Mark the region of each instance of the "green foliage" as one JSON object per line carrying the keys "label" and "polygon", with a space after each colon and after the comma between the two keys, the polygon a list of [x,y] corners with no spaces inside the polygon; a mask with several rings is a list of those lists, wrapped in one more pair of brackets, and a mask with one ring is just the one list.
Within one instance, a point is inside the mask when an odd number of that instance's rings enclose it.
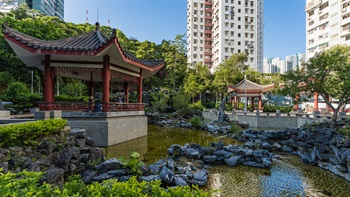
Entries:
{"label": "green foliage", "polygon": [[349,139],[350,137],[350,125],[345,125],[343,126],[338,128],[338,133],[342,134],[346,139]]}
{"label": "green foliage", "polygon": [[81,80],[73,79],[69,79],[64,85],[61,89],[62,93],[73,97],[81,97],[87,93],[87,85],[83,82]]}
{"label": "green foliage", "polygon": [[[287,81],[284,88],[279,91],[285,95],[289,95],[293,97],[296,95],[300,95],[301,92],[311,98],[315,92],[318,92],[320,96],[324,99],[328,107],[329,107],[334,111],[333,116],[333,120],[337,120],[337,115],[341,107],[350,100],[350,82],[349,78],[350,74],[350,46],[342,45],[338,46],[335,46],[316,55],[305,64],[302,69],[290,72],[289,71],[285,77],[285,81]],[[338,107],[334,107],[329,100],[328,95],[339,100]],[[300,99],[296,102],[300,104]]]}
{"label": "green foliage", "polygon": [[23,145],[35,145],[38,143],[38,139],[47,136],[58,133],[67,124],[67,120],[61,119],[50,119],[48,120],[42,120],[38,121],[19,124],[15,124],[3,126],[0,127],[0,139],[2,139],[0,142],[0,147],[18,146]]}
{"label": "green foliage", "polygon": [[200,63],[194,65],[193,68],[188,71],[188,75],[186,77],[184,81],[184,92],[188,94],[193,98],[197,95],[202,93],[210,89],[210,72],[208,67]]}
{"label": "green foliage", "polygon": [[145,164],[144,163],[139,161],[140,154],[137,152],[133,152],[130,156],[129,158],[121,157],[120,156],[119,160],[122,161],[124,167],[129,168],[131,172],[140,174],[141,175],[142,171],[141,173],[140,167]]}
{"label": "green foliage", "polygon": [[70,102],[88,102],[89,98],[88,96],[71,96],[63,94],[59,95],[55,95],[55,101]]}
{"label": "green foliage", "polygon": [[107,180],[100,183],[96,182],[89,185],[84,184],[79,176],[73,176],[61,187],[55,186],[45,183],[39,186],[38,182],[44,174],[41,172],[28,172],[24,171],[16,174],[11,172],[4,174],[0,172],[0,196],[42,196],[65,197],[75,197],[106,196],[161,196],[168,197],[175,196],[204,197],[208,197],[210,193],[200,190],[197,186],[173,187],[166,189],[161,186],[161,181],[144,182],[138,182],[136,177],[131,177],[127,182],[119,182],[115,179]]}
{"label": "green foliage", "polygon": [[215,108],[215,104],[216,106],[215,102],[206,102],[204,103],[203,104],[204,108],[211,109],[211,108]]}
{"label": "green foliage", "polygon": [[202,126],[202,122],[201,117],[197,116],[195,116],[189,119],[190,124],[191,122],[192,127],[197,128],[197,129],[201,127]]}
{"label": "green foliage", "polygon": [[169,93],[168,95],[167,91],[155,91],[150,93],[151,99],[151,106],[155,109],[161,112],[165,112],[167,110],[168,102],[170,98]]}
{"label": "green foliage", "polygon": [[266,112],[277,112],[275,111],[280,110],[281,113],[288,113],[292,111],[293,107],[294,106],[282,106],[268,105],[264,105],[264,107],[263,111]]}
{"label": "green foliage", "polygon": [[190,108],[194,110],[198,110],[203,111],[204,107],[201,101],[198,101],[190,105]]}
{"label": "green foliage", "polygon": [[186,115],[190,110],[190,104],[189,106],[190,99],[189,95],[186,94],[182,92],[176,92],[178,93],[173,93],[175,94],[172,98],[173,106],[176,111],[181,115]]}
{"label": "green foliage", "polygon": [[237,134],[238,135],[242,133],[242,128],[238,125],[236,124],[238,123],[232,122],[230,124],[230,132],[234,134]]}

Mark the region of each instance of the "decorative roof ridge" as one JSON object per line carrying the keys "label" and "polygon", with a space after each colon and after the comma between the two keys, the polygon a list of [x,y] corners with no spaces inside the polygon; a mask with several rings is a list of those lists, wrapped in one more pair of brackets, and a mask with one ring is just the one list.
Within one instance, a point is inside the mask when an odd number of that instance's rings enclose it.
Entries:
{"label": "decorative roof ridge", "polygon": [[242,80],[236,85],[231,85],[231,87],[237,88],[238,87],[244,83],[245,81],[246,80],[247,82],[248,83],[261,87],[265,88],[268,87],[274,86],[274,84],[270,84],[264,85],[258,84],[254,82],[247,79],[244,79]]}

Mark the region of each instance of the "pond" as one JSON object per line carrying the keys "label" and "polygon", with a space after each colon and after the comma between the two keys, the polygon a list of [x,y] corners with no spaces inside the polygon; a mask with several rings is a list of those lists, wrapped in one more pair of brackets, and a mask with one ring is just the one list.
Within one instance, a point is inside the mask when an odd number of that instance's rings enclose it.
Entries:
{"label": "pond", "polygon": [[[220,196],[260,196],[264,197],[277,196],[350,196],[350,183],[343,179],[329,172],[315,166],[304,164],[299,157],[279,152],[275,154],[281,155],[282,159],[274,161],[271,169],[263,169],[245,166],[230,167],[222,165],[209,167],[209,171],[210,177],[208,183],[208,188],[217,189],[221,192]],[[230,144],[236,144],[241,143],[229,138],[215,136],[205,131],[176,128],[164,128],[153,126],[149,126],[148,130],[149,134],[148,136],[106,148],[106,155],[110,158],[130,155],[133,151],[140,152],[142,161],[149,164],[153,163],[167,156],[167,149],[173,144],[195,143],[204,146],[209,146],[210,142],[215,142],[222,141],[225,145]]]}

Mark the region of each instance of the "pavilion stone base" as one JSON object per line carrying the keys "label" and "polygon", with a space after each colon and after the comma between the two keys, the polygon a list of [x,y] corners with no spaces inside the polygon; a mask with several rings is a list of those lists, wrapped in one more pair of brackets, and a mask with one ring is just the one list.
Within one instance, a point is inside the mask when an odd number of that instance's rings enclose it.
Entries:
{"label": "pavilion stone base", "polygon": [[145,136],[147,136],[148,132],[148,125],[147,118],[144,114],[144,111],[130,111],[126,112],[62,112],[62,118],[69,120],[67,124],[73,128],[81,128],[86,130],[88,136],[95,140],[97,146],[101,146],[103,147],[110,146],[131,140]]}
{"label": "pavilion stone base", "polygon": [[0,119],[10,119],[10,111],[6,110],[0,110]]}

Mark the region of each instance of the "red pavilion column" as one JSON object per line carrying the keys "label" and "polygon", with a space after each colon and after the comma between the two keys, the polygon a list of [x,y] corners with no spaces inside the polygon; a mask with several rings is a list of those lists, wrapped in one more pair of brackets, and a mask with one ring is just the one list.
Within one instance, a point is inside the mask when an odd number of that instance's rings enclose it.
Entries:
{"label": "red pavilion column", "polygon": [[237,109],[237,96],[234,96],[234,109]]}
{"label": "red pavilion column", "polygon": [[103,79],[103,98],[102,103],[103,101],[104,105],[103,111],[105,112],[109,111],[109,106],[108,108],[110,89],[110,57],[107,55],[105,55],[103,59],[103,71],[102,75]]}
{"label": "red pavilion column", "polygon": [[258,105],[260,111],[261,109],[262,111],[262,98],[260,94],[259,99],[259,107]]}
{"label": "red pavilion column", "polygon": [[128,103],[129,103],[129,83],[127,82],[124,83],[125,91],[125,101],[123,102]]}
{"label": "red pavilion column", "polygon": [[45,69],[44,83],[45,81],[44,88],[44,102],[53,102],[53,87],[52,70],[51,72],[52,68],[50,66],[50,55],[45,55],[45,66],[44,71]]}
{"label": "red pavilion column", "polygon": [[316,92],[314,94],[314,111],[318,111],[318,98],[319,94],[320,93]]}
{"label": "red pavilion column", "polygon": [[254,112],[255,107],[254,109],[254,97],[251,97],[251,101],[252,107],[251,108]]}
{"label": "red pavilion column", "polygon": [[55,74],[55,68],[51,68],[52,83],[52,102],[55,102],[55,88],[57,80],[57,78]]}
{"label": "red pavilion column", "polygon": [[138,92],[138,103],[142,103],[142,70],[141,68],[140,73],[139,83]]}

